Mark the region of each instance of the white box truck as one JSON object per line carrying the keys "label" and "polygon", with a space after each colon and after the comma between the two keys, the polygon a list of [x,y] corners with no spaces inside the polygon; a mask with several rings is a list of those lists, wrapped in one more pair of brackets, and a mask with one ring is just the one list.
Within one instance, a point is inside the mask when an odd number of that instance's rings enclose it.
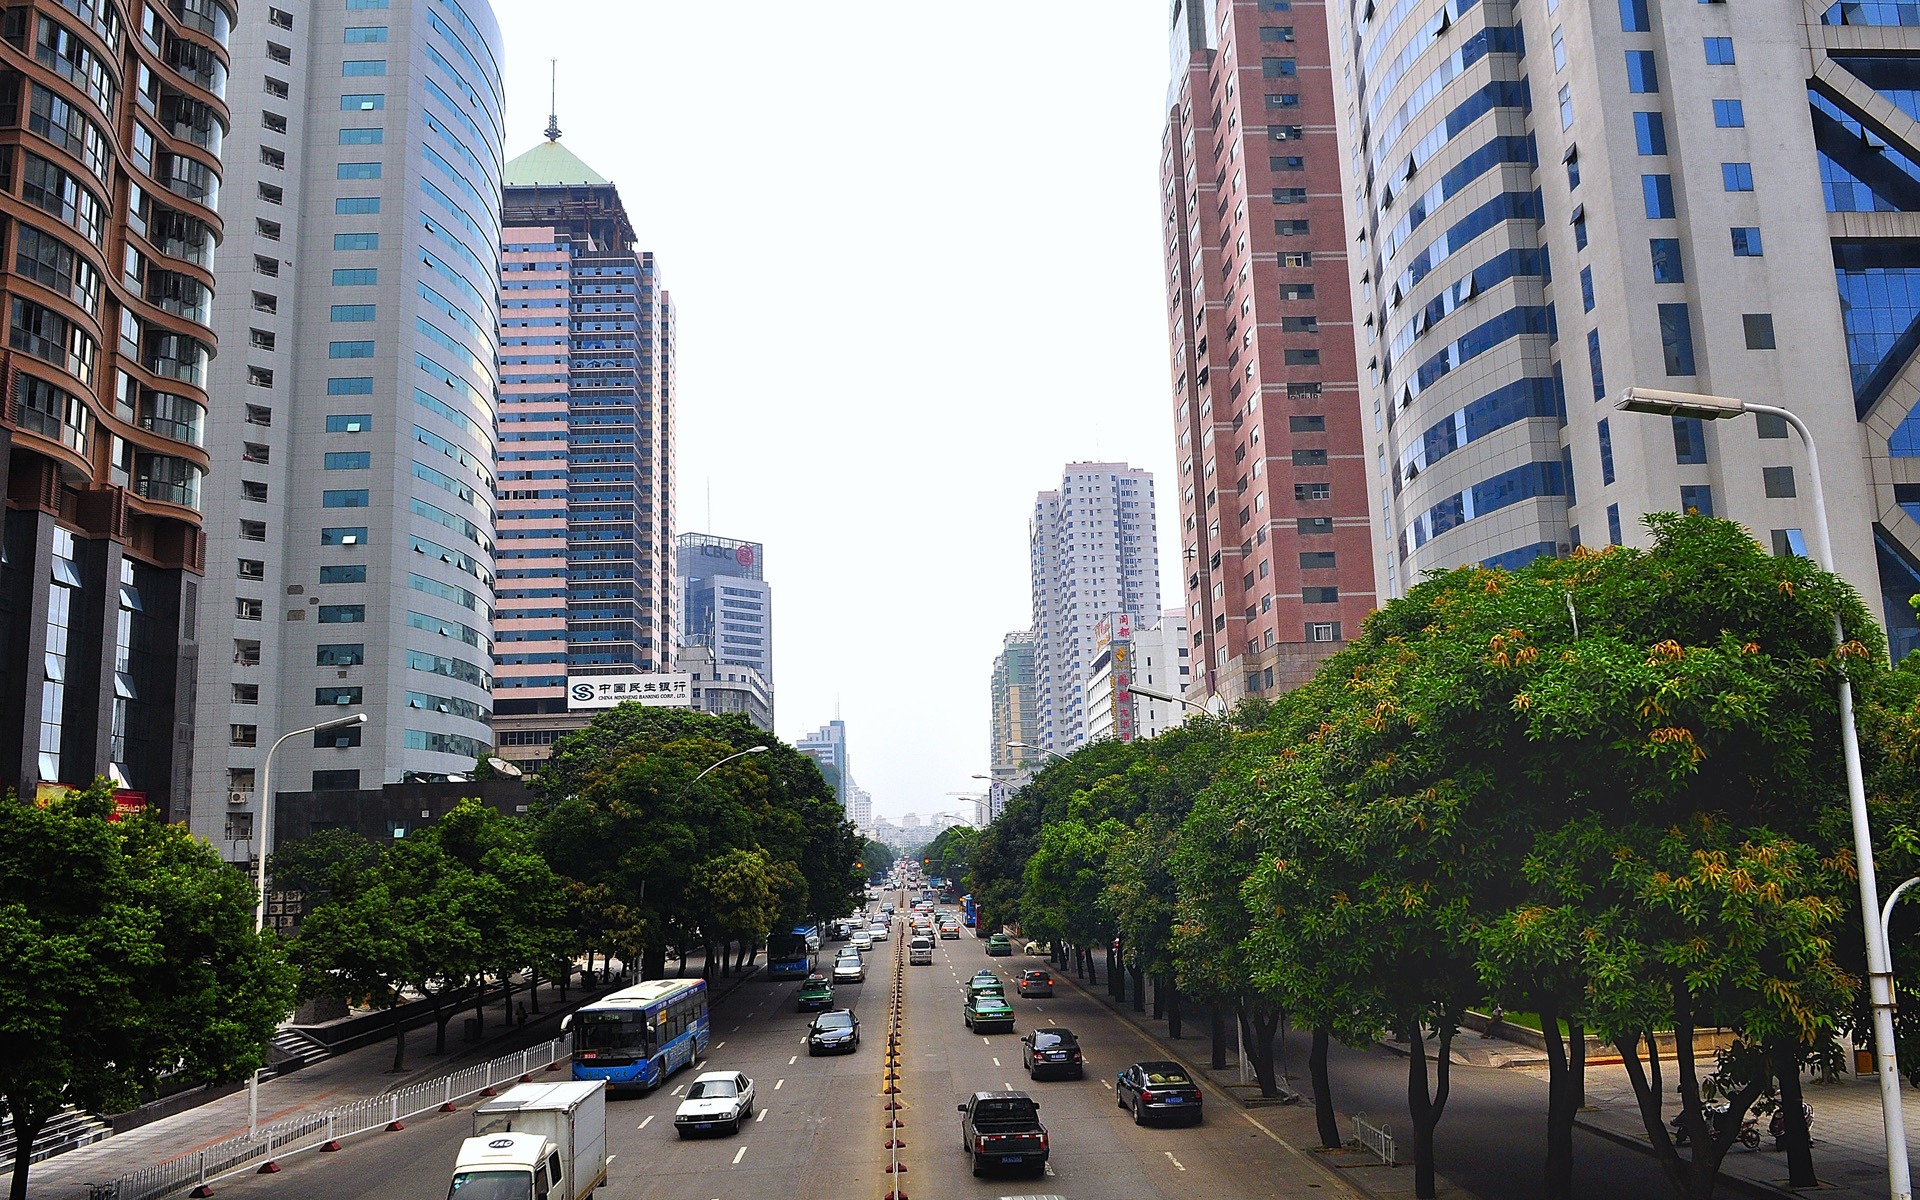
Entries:
{"label": "white box truck", "polygon": [[473,1134],[460,1147],[450,1187],[449,1200],[586,1200],[606,1179],[606,1117],[604,1084],[599,1082],[520,1084],[474,1109]]}

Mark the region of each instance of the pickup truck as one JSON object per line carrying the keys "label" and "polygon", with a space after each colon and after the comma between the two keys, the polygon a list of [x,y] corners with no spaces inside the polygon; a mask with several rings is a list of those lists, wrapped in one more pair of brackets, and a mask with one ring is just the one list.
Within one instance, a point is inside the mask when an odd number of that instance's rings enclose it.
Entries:
{"label": "pickup truck", "polygon": [[1015,1091],[989,1092],[974,1092],[958,1109],[962,1116],[963,1148],[969,1156],[973,1174],[977,1177],[993,1166],[1027,1166],[1037,1173],[1043,1173],[1050,1150],[1048,1132],[1037,1116],[1038,1104],[1027,1093]]}

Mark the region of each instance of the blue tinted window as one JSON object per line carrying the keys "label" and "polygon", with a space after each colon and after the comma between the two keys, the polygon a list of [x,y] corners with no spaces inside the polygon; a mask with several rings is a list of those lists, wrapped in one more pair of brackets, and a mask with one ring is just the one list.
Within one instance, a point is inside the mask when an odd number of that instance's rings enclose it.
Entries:
{"label": "blue tinted window", "polygon": [[1648,6],[1645,0],[1620,0],[1621,25],[1624,32],[1646,32],[1650,30]]}
{"label": "blue tinted window", "polygon": [[1603,371],[1600,336],[1599,330],[1589,330],[1587,337],[1593,398],[1596,402],[1604,399],[1606,390]]}
{"label": "blue tinted window", "polygon": [[1628,50],[1625,54],[1629,91],[1638,94],[1656,93],[1660,90],[1655,55],[1651,50]]}
{"label": "blue tinted window", "polygon": [[1666,374],[1670,376],[1690,376],[1695,374],[1694,350],[1690,322],[1689,306],[1683,302],[1658,304],[1658,310]]}
{"label": "blue tinted window", "polygon": [[337,341],[329,343],[329,357],[335,359],[372,358],[374,354],[375,343],[371,340],[360,340],[358,341]]}
{"label": "blue tinted window", "polygon": [[1703,39],[1706,63],[1709,65],[1729,65],[1735,62],[1733,42],[1730,37],[1707,37]]}
{"label": "blue tinted window", "polygon": [[1644,210],[1648,219],[1669,219],[1675,217],[1675,210],[1671,176],[1666,174],[1642,174]]}
{"label": "blue tinted window", "polygon": [[367,527],[324,527],[322,530],[321,545],[338,545],[367,544]]}
{"label": "blue tinted window", "polygon": [[1609,420],[1603,417],[1597,424],[1598,441],[1601,464],[1603,485],[1612,485],[1615,481],[1615,468],[1611,441]]}
{"label": "blue tinted window", "polygon": [[365,605],[360,604],[352,605],[319,605],[318,619],[320,623],[363,623],[365,619]]}
{"label": "blue tinted window", "polygon": [[1833,245],[1837,284],[1858,413],[1864,415],[1867,407],[1883,392],[1895,374],[1920,345],[1920,247],[1908,240],[1837,240]]}
{"label": "blue tinted window", "polygon": [[344,162],[337,165],[337,178],[343,180],[368,180],[381,178],[381,162]]}
{"label": "blue tinted window", "polygon": [[[1830,53],[1832,61],[1865,82],[1884,98],[1912,118],[1920,121],[1920,66],[1911,55],[1875,53]],[[1920,11],[1920,5],[1910,3],[1905,6]]]}
{"label": "blue tinted window", "polygon": [[338,250],[368,250],[377,249],[379,245],[379,234],[370,232],[363,233],[336,233],[333,237],[333,249]]}
{"label": "blue tinted window", "polygon": [[376,305],[332,305],[330,309],[330,320],[334,322],[370,322],[375,320]]}
{"label": "blue tinted window", "polygon": [[1610,544],[1615,545],[1622,545],[1621,521],[1618,504],[1609,504],[1606,510]]}
{"label": "blue tinted window", "polygon": [[1702,516],[1710,517],[1714,515],[1712,488],[1706,485],[1692,485],[1680,487],[1680,505],[1683,514],[1696,511]]}
{"label": "blue tinted window", "polygon": [[1754,186],[1751,164],[1744,162],[1722,163],[1723,185],[1726,191],[1733,192],[1752,191]]}
{"label": "blue tinted window", "polygon": [[363,76],[385,76],[387,72],[387,60],[347,60],[343,62],[342,75],[350,77]]}
{"label": "blue tinted window", "polygon": [[332,395],[372,395],[372,377],[337,377],[328,379],[327,394]]}
{"label": "blue tinted window", "polygon": [[1567,158],[1565,165],[1569,189],[1571,191],[1577,189],[1580,183],[1580,172],[1578,156]]}
{"label": "blue tinted window", "polygon": [[1735,256],[1763,256],[1763,246],[1760,227],[1732,227],[1731,232],[1732,251]]}
{"label": "blue tinted window", "polygon": [[1576,247],[1577,251],[1586,249],[1588,244],[1588,228],[1583,214],[1572,221]]}
{"label": "blue tinted window", "polygon": [[339,130],[339,145],[365,145],[384,144],[384,130],[380,128],[353,128]]}
{"label": "blue tinted window", "polygon": [[1675,416],[1672,420],[1676,460],[1677,464],[1690,465],[1706,464],[1708,460],[1704,434],[1704,424],[1701,419]]}
{"label": "blue tinted window", "polygon": [[358,268],[356,269],[334,269],[331,274],[332,284],[336,286],[355,286],[372,285],[377,283],[377,268]]}
{"label": "blue tinted window", "polygon": [[1669,238],[1649,239],[1654,283],[1681,283],[1685,281],[1685,276],[1679,239]]}
{"label": "blue tinted window", "polygon": [[1558,94],[1558,110],[1563,130],[1570,129],[1574,119],[1570,85],[1560,87]]}
{"label": "blue tinted window", "polygon": [[388,41],[388,26],[350,26],[345,29],[344,41],[349,44],[384,43]]}
{"label": "blue tinted window", "polygon": [[367,567],[363,564],[324,566],[320,567],[319,584],[357,583],[367,582]]}
{"label": "blue tinted window", "polygon": [[345,111],[376,111],[383,110],[385,106],[385,96],[381,94],[350,94],[341,96],[341,109]]}
{"label": "blue tinted window", "polygon": [[1657,112],[1635,112],[1634,116],[1637,148],[1640,155],[1662,155],[1668,152],[1663,113]]}
{"label": "blue tinted window", "polygon": [[1869,132],[1820,93],[1809,90],[1811,116],[1828,211],[1920,211],[1920,164],[1875,134]]}
{"label": "blue tinted window", "polygon": [[327,432],[339,432],[352,433],[365,432],[371,430],[371,419],[369,414],[334,414],[326,417],[325,427]]}
{"label": "blue tinted window", "polygon": [[336,215],[355,215],[376,214],[380,212],[380,198],[375,197],[336,198],[335,207]]}
{"label": "blue tinted window", "polygon": [[1591,267],[1583,267],[1580,273],[1580,281],[1583,307],[1583,311],[1591,312],[1595,306],[1594,286]]}
{"label": "blue tinted window", "polygon": [[329,452],[324,455],[324,470],[343,470],[366,469],[370,468],[370,452],[360,451],[358,452]]}
{"label": "blue tinted window", "polygon": [[349,508],[366,507],[369,503],[369,491],[365,489],[351,489],[347,490],[327,490],[323,492],[323,508]]}
{"label": "blue tinted window", "polygon": [[1745,127],[1742,101],[1736,99],[1716,99],[1712,102],[1716,127],[1727,128]]}

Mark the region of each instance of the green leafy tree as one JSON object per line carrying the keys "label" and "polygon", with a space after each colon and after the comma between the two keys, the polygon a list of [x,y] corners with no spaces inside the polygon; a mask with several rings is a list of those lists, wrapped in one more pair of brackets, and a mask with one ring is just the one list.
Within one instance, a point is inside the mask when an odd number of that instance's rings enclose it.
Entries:
{"label": "green leafy tree", "polygon": [[[161,1076],[207,1082],[240,1078],[265,1061],[267,1039],[294,1001],[293,977],[276,938],[253,931],[255,891],[247,877],[185,831],[140,813],[113,820],[112,786],[100,779],[91,787],[37,805],[10,794],[0,801],[0,1060],[0,1090],[21,1145],[28,1145],[63,1105],[118,1112],[148,1096]],[[11,1200],[26,1200],[29,1156],[17,1154],[11,1179]]]}
{"label": "green leafy tree", "polygon": [[868,882],[876,883],[885,878],[896,860],[895,852],[884,844],[870,839],[865,839],[860,854],[859,862]]}

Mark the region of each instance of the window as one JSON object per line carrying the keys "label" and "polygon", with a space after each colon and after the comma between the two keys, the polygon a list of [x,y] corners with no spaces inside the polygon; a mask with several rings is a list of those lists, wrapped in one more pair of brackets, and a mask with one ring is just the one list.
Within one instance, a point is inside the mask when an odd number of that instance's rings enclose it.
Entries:
{"label": "window", "polygon": [[293,28],[293,17],[290,12],[271,6],[268,10],[270,23],[278,28],[289,29]]}
{"label": "window", "polygon": [[1690,376],[1695,374],[1693,342],[1691,334],[1689,306],[1683,302],[1658,305],[1659,321],[1667,376]]}
{"label": "window", "polygon": [[337,377],[328,379],[327,395],[372,395],[372,377]]}
{"label": "window", "polygon": [[362,604],[323,605],[318,606],[318,622],[323,623],[364,623],[366,606]]}
{"label": "window", "polygon": [[331,274],[331,281],[333,286],[364,286],[377,284],[378,268],[356,268],[354,269],[334,269]]}
{"label": "window", "polygon": [[1675,238],[1650,238],[1650,249],[1654,283],[1681,283],[1686,281],[1679,240]]}
{"label": "window", "polygon": [[1303,551],[1299,553],[1300,569],[1332,569],[1336,567],[1336,553],[1332,551]]}
{"label": "window", "polygon": [[263,560],[255,560],[242,558],[237,560],[237,577],[241,579],[254,580],[263,580],[265,576],[265,564]]}
{"label": "window", "polygon": [[261,218],[256,218],[256,231],[257,235],[267,240],[278,241],[282,239],[282,227],[280,223],[271,221]]}
{"label": "window", "polygon": [[1583,267],[1580,273],[1580,280],[1583,308],[1584,312],[1592,312],[1595,306],[1595,297],[1593,279],[1591,267]]}
{"label": "window", "polygon": [[[1282,333],[1318,333],[1317,316],[1284,316],[1281,320]],[[1243,344],[1250,344],[1254,331],[1249,327]]]}
{"label": "window", "polygon": [[1682,514],[1697,512],[1701,515],[1710,517],[1714,515],[1711,487],[1706,485],[1688,485],[1680,487],[1680,500]]}
{"label": "window", "polygon": [[1588,231],[1585,219],[1583,206],[1576,206],[1576,213],[1571,222],[1574,233],[1576,250],[1585,250],[1588,245]]}
{"label": "window", "polygon": [[265,312],[270,314],[277,313],[277,297],[272,295],[255,291],[251,293],[252,306],[255,310]]}
{"label": "window", "polygon": [[346,490],[327,490],[323,492],[323,508],[355,508],[369,506],[369,489],[348,489]]}
{"label": "window", "polygon": [[346,94],[341,97],[341,111],[376,111],[383,110],[385,106],[385,98],[383,94]]}
{"label": "window", "polygon": [[1556,72],[1566,69],[1567,57],[1562,27],[1556,26],[1552,29],[1550,39],[1554,66]]}
{"label": "window", "polygon": [[1764,493],[1767,498],[1794,498],[1797,494],[1795,484],[1793,467],[1789,466],[1763,467],[1763,477]]}
{"label": "window", "polygon": [[315,688],[315,705],[357,705],[363,702],[363,690],[361,686],[332,686]]}
{"label": "window", "polygon": [[1705,60],[1708,65],[1731,65],[1735,63],[1734,43],[1730,37],[1710,36],[1703,38]]}
{"label": "window", "polygon": [[321,566],[318,582],[322,584],[363,583],[367,578],[367,567],[363,564]]}
{"label": "window", "polygon": [[1610,544],[1615,545],[1622,545],[1621,521],[1618,504],[1609,504],[1606,511],[1609,532]]}
{"label": "window", "polygon": [[1804,535],[1802,530],[1796,528],[1771,530],[1771,537],[1774,555],[1780,557],[1797,556],[1804,557],[1808,556]]}
{"label": "window", "polygon": [[1756,257],[1764,255],[1760,227],[1732,227],[1730,231],[1733,254],[1738,257]]}
{"label": "window", "polygon": [[344,162],[337,165],[337,178],[343,180],[368,180],[381,178],[381,162]]}
{"label": "window", "polygon": [[1729,192],[1751,192],[1754,188],[1751,164],[1745,162],[1721,163],[1724,189]]}
{"label": "window", "polygon": [[375,342],[368,340],[360,341],[338,341],[329,343],[329,357],[333,359],[369,358],[374,356]]}
{"label": "window", "polygon": [[1296,501],[1313,501],[1330,499],[1331,485],[1327,483],[1314,483],[1310,484],[1295,484],[1294,493]]}
{"label": "window", "polygon": [[350,791],[359,790],[361,785],[361,771],[357,769],[341,769],[337,770],[316,770],[311,773],[311,791]]}
{"label": "window", "polygon": [[1627,50],[1625,54],[1629,91],[1636,94],[1650,94],[1659,92],[1658,76],[1654,52],[1650,50]]}
{"label": "window", "polygon": [[1275,234],[1281,236],[1300,236],[1309,234],[1309,222],[1303,218],[1295,220],[1275,220]]}
{"label": "window", "polygon": [[1313,433],[1326,432],[1326,418],[1322,415],[1307,415],[1289,417],[1289,433]]}
{"label": "window", "polygon": [[1749,313],[1742,316],[1746,347],[1751,350],[1771,350],[1776,348],[1775,331],[1771,313]]}
{"label": "window", "polygon": [[1620,0],[1621,25],[1624,32],[1650,32],[1650,24],[1647,0]]}
{"label": "window", "polygon": [[1304,517],[1296,519],[1296,533],[1303,535],[1317,535],[1330,534],[1333,530],[1333,522],[1331,517]]}
{"label": "window", "polygon": [[1587,338],[1593,399],[1597,402],[1604,399],[1605,393],[1600,337],[1599,330],[1589,330]]}
{"label": "window", "polygon": [[376,306],[369,304],[363,305],[334,305],[330,307],[330,321],[335,322],[371,322],[375,320]]}
{"label": "window", "polygon": [[230,729],[230,744],[237,746],[257,746],[257,726],[252,724],[231,724]]}
{"label": "window", "polygon": [[360,451],[356,452],[329,452],[324,454],[323,464],[325,470],[350,470],[370,468],[370,452]]}
{"label": "window", "polygon": [[1291,463],[1297,467],[1319,467],[1328,465],[1328,451],[1324,449],[1305,449],[1291,451]]}
{"label": "window", "polygon": [[336,727],[314,730],[312,742],[314,748],[347,748],[361,746],[362,727],[358,725],[343,725]]}
{"label": "window", "polygon": [[326,416],[325,431],[331,433],[336,432],[353,433],[368,432],[371,428],[370,414],[338,414]]}
{"label": "window", "polygon": [[1755,414],[1757,436],[1762,439],[1777,440],[1789,438],[1789,428],[1784,418],[1771,414]]}
{"label": "window", "polygon": [[316,649],[316,666],[327,667],[344,667],[364,664],[365,658],[365,648],[363,642],[352,644],[321,644]]}
{"label": "window", "polygon": [[1297,74],[1297,64],[1294,58],[1285,58],[1269,57],[1262,59],[1262,69],[1263,77],[1268,79],[1292,77]]}
{"label": "window", "polygon": [[262,182],[258,184],[258,195],[264,202],[275,205],[281,205],[284,201],[284,190],[280,187]]}
{"label": "window", "polygon": [[348,11],[378,9],[383,10],[389,8],[389,0],[346,0],[345,7]]}
{"label": "window", "polygon": [[344,42],[348,44],[370,44],[387,42],[389,30],[387,26],[347,26],[344,32]]}
{"label": "window", "polygon": [[1701,465],[1708,463],[1707,450],[1704,437],[1704,424],[1701,419],[1675,416],[1672,420],[1676,462],[1683,465]]}
{"label": "window", "polygon": [[1315,365],[1321,361],[1319,349],[1288,349],[1283,352],[1285,365]]}
{"label": "window", "polygon": [[338,251],[351,250],[371,250],[378,249],[379,237],[377,233],[336,233],[333,238],[333,248]]}
{"label": "window", "polygon": [[1275,188],[1272,192],[1272,201],[1276,204],[1286,205],[1307,203],[1307,188]]}
{"label": "window", "polygon": [[378,145],[384,143],[384,130],[379,128],[348,128],[339,130],[338,145]]}
{"label": "window", "polygon": [[1292,172],[1304,170],[1304,158],[1300,156],[1272,156],[1270,160],[1270,170],[1277,172]]}
{"label": "window", "polygon": [[1742,100],[1736,99],[1716,99],[1712,102],[1716,127],[1725,128],[1740,128],[1745,126]]}
{"label": "window", "polygon": [[1577,189],[1580,183],[1580,169],[1577,155],[1570,152],[1565,161],[1565,165],[1568,182],[1569,190]]}
{"label": "window", "polygon": [[1570,85],[1563,85],[1558,91],[1558,109],[1563,131],[1570,129],[1574,119]]}
{"label": "window", "polygon": [[247,381],[249,385],[264,388],[272,388],[274,379],[272,370],[264,367],[249,365],[247,369]]}
{"label": "window", "polygon": [[336,199],[335,204],[336,215],[365,215],[378,214],[380,210],[380,197],[351,197]]}
{"label": "window", "polygon": [[1265,95],[1265,106],[1268,110],[1294,108],[1299,106],[1299,95],[1291,93]]}
{"label": "window", "polygon": [[1610,425],[1608,419],[1602,418],[1597,425],[1598,442],[1602,473],[1603,485],[1612,485],[1615,481],[1615,469],[1610,432]]}
{"label": "window", "polygon": [[275,169],[285,169],[285,155],[283,151],[270,147],[262,146],[259,151],[261,162],[268,167]]}
{"label": "window", "polygon": [[246,404],[245,409],[245,419],[247,423],[265,427],[270,427],[272,423],[272,411],[270,407],[254,404]]}
{"label": "window", "polygon": [[1658,112],[1635,112],[1634,117],[1637,151],[1644,156],[1665,155],[1668,151],[1663,113]]}
{"label": "window", "polygon": [[263,618],[263,600],[240,597],[236,599],[236,617],[241,620],[258,621]]}
{"label": "window", "polygon": [[280,99],[287,99],[290,95],[288,82],[268,76],[263,78],[264,88],[268,95]]}
{"label": "window", "polygon": [[365,77],[386,76],[388,64],[386,60],[344,60],[341,74],[346,77]]}
{"label": "window", "polygon": [[1306,623],[1305,628],[1305,641],[1310,642],[1336,642],[1341,640],[1341,622],[1322,623]]}
{"label": "window", "polygon": [[1337,603],[1339,599],[1339,591],[1337,587],[1303,587],[1301,599],[1303,604],[1328,604]]}
{"label": "window", "polygon": [[239,523],[239,534],[242,540],[265,542],[267,535],[267,526],[265,521],[243,519]]}
{"label": "window", "polygon": [[321,545],[326,546],[367,544],[367,527],[324,527],[321,532]]}
{"label": "window", "polygon": [[1666,174],[1644,174],[1642,179],[1645,216],[1649,219],[1670,219],[1675,217],[1675,212],[1671,176]]}

